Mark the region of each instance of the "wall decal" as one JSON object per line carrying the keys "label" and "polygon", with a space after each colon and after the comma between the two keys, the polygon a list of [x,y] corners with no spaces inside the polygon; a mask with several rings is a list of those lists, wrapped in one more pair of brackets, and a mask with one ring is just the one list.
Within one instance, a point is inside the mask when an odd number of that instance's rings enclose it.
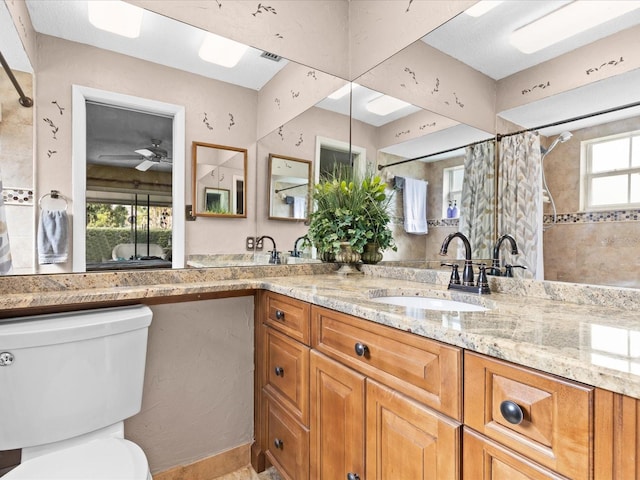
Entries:
{"label": "wall decal", "polygon": [[550,81],[547,81],[546,84],[544,83],[539,84],[527,89],[522,90],[522,95],[525,95],[530,93],[534,90],[538,88],[543,89],[547,89],[545,88],[550,87]]}
{"label": "wall decal", "polygon": [[410,69],[411,68],[405,67],[404,70],[404,72],[409,74],[410,78],[411,77],[415,84],[419,84],[419,82],[417,81],[415,72]]}
{"label": "wall decal", "polygon": [[308,78],[309,77],[311,77],[315,79],[313,80],[317,80],[317,78],[315,70],[312,70],[307,73]]}
{"label": "wall decal", "polygon": [[464,108],[464,104],[460,101],[455,92],[453,92],[453,93],[455,100],[456,104],[461,108]]}
{"label": "wall decal", "polygon": [[283,127],[283,126],[280,126],[278,129],[278,134],[280,137],[282,142],[283,140],[284,142]]}
{"label": "wall decal", "polygon": [[278,108],[279,110],[280,108],[280,100],[279,98],[275,98],[274,101],[276,104]]}
{"label": "wall decal", "polygon": [[206,112],[204,112],[204,115],[203,122],[210,131],[213,130],[213,126],[209,123],[208,117]]}
{"label": "wall decal", "polygon": [[59,129],[60,128],[56,126],[53,121],[48,118],[44,118],[43,121],[49,125],[51,129],[52,135],[54,140],[57,140],[56,134],[58,133]]}
{"label": "wall decal", "polygon": [[214,0],[218,6],[219,10],[220,9],[222,8],[222,2],[219,0]]}
{"label": "wall decal", "polygon": [[63,110],[64,112],[65,108],[60,106],[56,100],[55,100],[51,102],[51,103],[57,106],[59,110],[60,115],[63,115]]}
{"label": "wall decal", "polygon": [[256,12],[252,13],[252,16],[256,17],[259,13],[260,14],[264,12],[267,13],[277,14],[275,8],[266,5],[262,5],[262,3],[259,3],[257,7],[257,8]]}
{"label": "wall decal", "polygon": [[284,36],[279,33],[277,33],[276,32],[275,37],[279,39],[284,39]]}
{"label": "wall decal", "polygon": [[435,127],[437,122],[432,122],[432,123],[420,125],[419,128],[419,130],[423,130],[430,127]]}
{"label": "wall decal", "polygon": [[298,147],[302,145],[303,141],[303,134],[301,133],[299,137],[299,139],[296,143],[295,146]]}
{"label": "wall decal", "polygon": [[414,0],[409,0],[408,6],[407,7],[405,11],[405,13],[409,12],[409,11]]}
{"label": "wall decal", "polygon": [[440,81],[439,78],[436,77],[436,81],[435,86],[432,90],[431,92],[432,96],[433,94],[439,92]]}
{"label": "wall decal", "polygon": [[300,91],[296,92],[295,93],[292,89],[291,92],[291,94],[294,99],[298,97],[300,95]]}
{"label": "wall decal", "polygon": [[54,150],[50,150],[50,148],[47,152],[48,159],[49,158],[50,158],[55,154],[58,152]]}
{"label": "wall decal", "polygon": [[402,136],[410,134],[411,130],[409,128],[409,130],[398,132],[395,134],[395,138],[398,138]]}
{"label": "wall decal", "polygon": [[623,56],[622,58],[621,56],[619,60],[611,60],[602,64],[598,67],[596,67],[590,68],[586,70],[586,74],[589,75],[592,73],[598,72],[600,70],[604,67],[609,66],[616,66],[623,62],[624,62]]}
{"label": "wall decal", "polygon": [[236,125],[235,124],[234,118],[233,114],[229,113],[228,115],[229,115],[230,122],[228,128],[228,130],[231,130],[232,126]]}

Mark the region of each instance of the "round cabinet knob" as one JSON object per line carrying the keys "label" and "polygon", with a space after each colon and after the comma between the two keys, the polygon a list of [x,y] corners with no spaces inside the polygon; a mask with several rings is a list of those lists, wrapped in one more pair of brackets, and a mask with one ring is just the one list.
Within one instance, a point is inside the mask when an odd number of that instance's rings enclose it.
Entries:
{"label": "round cabinet knob", "polygon": [[277,438],[275,438],[274,443],[275,448],[278,449],[282,449],[283,447],[283,442],[281,439]]}
{"label": "round cabinet knob", "polygon": [[521,407],[514,402],[509,400],[506,400],[500,403],[500,411],[505,420],[510,423],[516,425],[520,424],[523,421],[524,415]]}
{"label": "round cabinet knob", "polygon": [[279,367],[275,367],[275,375],[281,377],[284,375],[284,369],[285,368],[277,366]]}
{"label": "round cabinet knob", "polygon": [[359,475],[355,473],[349,472],[347,475],[347,480],[360,480],[360,476]]}
{"label": "round cabinet knob", "polygon": [[284,312],[280,310],[276,310],[276,314],[275,312],[276,318],[278,320],[283,320],[285,316],[285,314]]}
{"label": "round cabinet knob", "polygon": [[363,343],[359,342],[355,344],[355,352],[358,356],[362,357],[368,354],[369,353],[369,349],[367,345]]}

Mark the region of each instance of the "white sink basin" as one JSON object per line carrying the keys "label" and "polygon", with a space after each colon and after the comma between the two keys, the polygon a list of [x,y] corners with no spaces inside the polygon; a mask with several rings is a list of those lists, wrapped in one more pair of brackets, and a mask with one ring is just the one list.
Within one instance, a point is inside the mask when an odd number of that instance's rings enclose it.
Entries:
{"label": "white sink basin", "polygon": [[474,312],[487,311],[488,309],[482,306],[458,301],[421,296],[383,296],[370,299],[375,302],[393,305],[430,310],[446,311],[469,312]]}

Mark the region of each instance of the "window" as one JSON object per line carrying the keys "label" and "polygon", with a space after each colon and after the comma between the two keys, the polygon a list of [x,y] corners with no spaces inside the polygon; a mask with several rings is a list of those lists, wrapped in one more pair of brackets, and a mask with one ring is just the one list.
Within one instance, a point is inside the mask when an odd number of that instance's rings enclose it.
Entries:
{"label": "window", "polygon": [[583,210],[595,210],[611,208],[617,208],[640,207],[640,130],[591,140],[582,143],[582,189],[581,206]]}
{"label": "window", "polygon": [[[464,175],[464,165],[446,168],[443,169],[443,191],[442,214],[442,218],[458,218],[460,213],[461,199]],[[450,205],[456,207],[457,209],[455,213],[449,213],[448,210]]]}

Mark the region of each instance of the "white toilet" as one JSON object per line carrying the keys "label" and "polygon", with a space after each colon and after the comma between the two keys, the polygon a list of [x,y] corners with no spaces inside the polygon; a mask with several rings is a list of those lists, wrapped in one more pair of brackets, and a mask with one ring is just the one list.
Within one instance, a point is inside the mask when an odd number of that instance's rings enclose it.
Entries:
{"label": "white toilet", "polygon": [[123,420],[140,412],[142,397],[148,328],[152,318],[152,311],[147,306],[132,306],[0,320],[0,450],[22,449],[22,463],[4,476],[2,480],[82,479],[87,480],[151,480],[148,463],[142,449],[132,442],[124,439]]}

